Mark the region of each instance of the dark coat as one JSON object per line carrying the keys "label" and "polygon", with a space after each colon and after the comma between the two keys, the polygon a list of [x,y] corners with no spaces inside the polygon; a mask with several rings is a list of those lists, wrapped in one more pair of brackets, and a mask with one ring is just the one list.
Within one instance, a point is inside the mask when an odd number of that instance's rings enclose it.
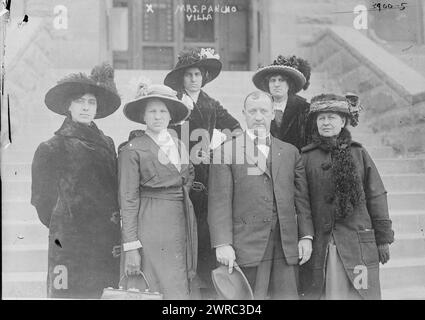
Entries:
{"label": "dark coat", "polygon": [[308,114],[310,106],[306,99],[297,95],[289,95],[288,98],[287,105],[284,111],[281,125],[279,128],[274,118],[272,121],[270,131],[273,136],[285,142],[292,144],[298,148],[299,150],[307,144],[310,134],[310,126],[308,118]]}
{"label": "dark coat", "polygon": [[[194,141],[189,141],[188,149],[190,153],[194,152],[193,148],[197,145],[196,149],[198,149],[203,140],[209,142],[212,138],[214,129],[222,130],[227,129],[231,132],[241,128],[239,122],[232,116],[228,112],[218,101],[212,98],[202,90],[201,91],[188,120],[181,126],[171,126],[170,128],[176,130],[179,138],[185,143],[187,142],[182,132],[183,127],[189,125],[189,136],[197,129],[204,129],[204,135],[207,139],[199,137]],[[207,287],[212,287],[211,276],[211,272],[215,267],[215,257],[214,253],[211,249],[209,231],[207,221],[208,199],[207,190],[197,191],[191,190],[190,197],[192,201],[197,218],[198,228],[198,274]],[[206,188],[208,184],[208,164],[198,164],[194,163],[195,171],[195,181],[202,183]],[[203,146],[205,151],[207,146]],[[179,96],[181,99],[182,92]]]}
{"label": "dark coat", "polygon": [[[212,247],[227,244],[233,245],[236,253],[236,262],[243,266],[257,266],[262,259],[268,242],[272,225],[273,195],[268,195],[265,191],[265,182],[272,177],[274,194],[280,226],[281,242],[286,260],[289,265],[298,265],[298,240],[305,236],[312,236],[314,232],[313,227],[306,176],[301,158],[296,148],[275,138],[271,139],[271,173],[251,163],[255,163],[246,147],[246,133],[235,138],[224,143],[222,148],[216,148],[215,153],[216,159],[222,159],[222,164],[212,164],[210,168],[208,219],[210,230]],[[248,169],[259,168],[259,174],[254,174]],[[242,156],[242,161],[237,160]]]}
{"label": "dark coat", "polygon": [[[32,195],[31,202],[36,208],[41,221],[49,230],[48,273],[48,297],[86,298],[98,298],[105,287],[117,285],[119,274],[119,259],[113,257],[112,251],[114,246],[120,245],[120,225],[118,201],[117,168],[116,153],[112,139],[104,135],[94,124],[90,128],[66,118],[62,126],[51,139],[40,144],[35,153],[32,165]],[[67,267],[68,289],[60,289],[56,284],[60,266]]]}
{"label": "dark coat", "polygon": [[315,233],[313,243],[313,250],[312,257],[302,270],[301,276],[305,293],[308,298],[316,299],[320,297],[324,288],[326,257],[327,247],[332,234],[348,278],[354,283],[354,279],[360,274],[354,270],[356,266],[366,266],[368,271],[368,278],[367,289],[357,289],[361,296],[366,299],[380,299],[378,244],[393,243],[393,233],[388,211],[386,191],[376,167],[366,150],[358,143],[351,141],[351,153],[361,181],[365,196],[365,200],[355,207],[353,214],[343,219],[334,219],[334,193],[330,167],[331,159],[330,152],[326,152],[315,144],[310,144],[302,149],[302,156],[307,176]]}

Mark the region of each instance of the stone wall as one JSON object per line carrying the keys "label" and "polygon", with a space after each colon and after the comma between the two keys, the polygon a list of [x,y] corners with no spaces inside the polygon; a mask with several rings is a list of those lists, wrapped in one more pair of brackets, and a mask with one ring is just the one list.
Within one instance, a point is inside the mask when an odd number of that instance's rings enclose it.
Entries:
{"label": "stone wall", "polygon": [[[49,29],[52,35],[52,60],[54,68],[77,69],[90,68],[102,61],[111,61],[112,56],[108,47],[107,31],[108,27],[107,14],[108,8],[112,5],[110,0],[22,0],[22,1],[12,1],[12,12],[15,23],[26,13],[29,17],[29,24],[35,19],[42,18],[47,21],[46,27]],[[55,18],[55,7],[61,5],[67,9],[67,29],[55,28],[54,22]]]}
{"label": "stone wall", "polygon": [[[43,103],[46,90],[48,85],[54,83],[53,75],[50,71],[54,64],[52,56],[52,36],[48,21],[43,18],[33,18],[31,23],[20,29],[15,25],[9,25],[7,30],[5,60],[5,93],[9,96],[10,106],[10,114],[12,133],[12,143],[16,141],[14,137],[26,135],[26,124],[32,120],[33,110]],[[4,146],[7,133],[7,108],[2,106],[2,146]]]}
{"label": "stone wall", "polygon": [[351,28],[337,27],[331,27],[321,34],[308,48],[308,57],[315,71],[324,72],[331,78],[336,80],[342,94],[348,91],[358,93],[365,107],[363,119],[370,128],[381,135],[385,143],[393,147],[401,154],[425,152],[425,78],[402,61],[390,54],[360,33]]}

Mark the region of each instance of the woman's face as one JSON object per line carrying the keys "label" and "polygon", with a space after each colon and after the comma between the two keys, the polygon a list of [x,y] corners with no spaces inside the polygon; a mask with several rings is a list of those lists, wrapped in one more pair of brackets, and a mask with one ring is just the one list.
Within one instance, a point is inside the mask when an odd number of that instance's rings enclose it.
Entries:
{"label": "woman's face", "polygon": [[287,97],[288,93],[289,86],[285,78],[281,75],[274,75],[276,76],[271,76],[269,80],[269,91],[272,96],[277,99],[281,99]]}
{"label": "woman's face", "polygon": [[165,103],[158,99],[150,99],[147,103],[144,116],[144,120],[146,124],[148,129],[153,132],[158,133],[167,128],[169,123],[171,119],[170,113]]}
{"label": "woman's face", "polygon": [[338,136],[342,129],[345,125],[346,121],[345,117],[341,117],[339,114],[330,112],[323,112],[318,115],[316,121],[318,129],[319,134],[324,137],[333,137]]}
{"label": "woman's face", "polygon": [[92,93],[87,93],[82,96],[72,101],[69,107],[69,109],[73,121],[85,124],[90,124],[96,116],[97,108],[97,99]]}
{"label": "woman's face", "polygon": [[200,69],[198,68],[187,68],[185,72],[183,78],[184,87],[186,91],[191,92],[195,92],[193,93],[200,91],[202,86],[202,73]]}

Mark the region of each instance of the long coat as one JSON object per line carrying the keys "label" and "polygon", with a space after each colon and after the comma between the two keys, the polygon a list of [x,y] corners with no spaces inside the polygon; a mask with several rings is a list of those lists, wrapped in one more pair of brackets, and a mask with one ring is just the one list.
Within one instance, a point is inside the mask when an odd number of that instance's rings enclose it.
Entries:
{"label": "long coat", "polygon": [[273,136],[283,141],[291,144],[297,147],[299,150],[307,144],[309,139],[311,126],[308,117],[308,113],[310,105],[303,97],[296,95],[289,95],[288,98],[287,105],[284,111],[281,126],[279,127],[274,119],[272,121],[270,131]]}
{"label": "long coat", "polygon": [[36,208],[40,220],[49,230],[48,267],[48,297],[99,298],[104,287],[117,286],[119,274],[119,259],[112,256],[113,246],[120,246],[120,223],[118,202],[117,167],[116,153],[112,139],[106,136],[93,124],[89,127],[66,118],[62,126],[51,139],[40,144],[35,153],[32,165],[32,195],[31,202]]}
{"label": "long coat", "polygon": [[[204,143],[201,141],[211,141],[214,129],[222,130],[227,129],[232,132],[236,129],[240,129],[240,124],[234,117],[230,115],[224,107],[216,100],[212,98],[202,90],[201,91],[188,120],[181,126],[173,126],[169,128],[176,130],[179,138],[185,140],[182,134],[182,129],[184,132],[184,126],[189,126],[189,137],[198,129],[204,129],[203,133],[204,139],[200,136],[193,141],[189,141],[189,152],[194,153],[193,149],[197,144],[197,148]],[[208,199],[207,190],[199,191],[190,191],[190,197],[193,203],[198,225],[198,274],[204,284],[208,287],[212,287],[211,276],[211,272],[216,266],[214,253],[211,249],[209,231],[207,221]],[[202,183],[206,188],[208,184],[208,172],[209,164],[198,163],[194,163],[195,171],[195,181]],[[203,145],[204,150],[207,150],[207,146]],[[183,93],[179,93],[180,98]]]}
{"label": "long coat", "polygon": [[[265,192],[265,184],[271,177],[273,182],[273,189],[280,226],[281,242],[286,260],[289,265],[296,265],[298,261],[298,240],[305,236],[312,236],[314,232],[310,209],[309,197],[304,167],[298,151],[295,147],[272,137],[271,142],[271,173],[266,172],[264,166],[253,163],[260,163],[253,159],[246,143],[246,133],[224,143],[222,148],[216,148],[215,153],[216,159],[221,159],[221,164],[212,164],[210,168],[208,219],[211,237],[211,243],[213,247],[225,244],[233,245],[236,255],[236,262],[243,266],[257,266],[262,259],[268,242],[272,226],[273,196]],[[258,174],[254,174],[253,168],[258,168]],[[242,161],[238,160],[242,154]]]}
{"label": "long coat", "polygon": [[333,186],[330,167],[331,159],[330,153],[323,150],[316,144],[311,144],[302,149],[302,156],[307,176],[315,233],[313,243],[313,252],[311,258],[302,270],[303,285],[307,298],[318,299],[322,293],[324,286],[327,247],[332,234],[348,278],[353,284],[359,282],[361,275],[365,276],[364,268],[367,268],[367,290],[358,284],[356,286],[360,295],[366,299],[380,299],[378,244],[393,243],[393,233],[388,211],[386,191],[376,167],[366,150],[358,143],[351,141],[351,152],[361,180],[366,199],[355,208],[353,214],[343,219],[335,219],[333,214],[334,206]]}
{"label": "long coat", "polygon": [[[123,244],[140,240],[142,247],[142,268],[146,275],[151,286],[151,290],[162,292],[166,299],[186,299],[190,297],[190,281],[196,275],[197,253],[197,239],[196,220],[188,193],[194,177],[193,167],[189,161],[183,161],[180,172],[172,163],[161,163],[159,146],[146,134],[131,140],[119,153],[119,179],[120,201],[123,226],[122,231]],[[180,149],[180,154],[186,150]]]}

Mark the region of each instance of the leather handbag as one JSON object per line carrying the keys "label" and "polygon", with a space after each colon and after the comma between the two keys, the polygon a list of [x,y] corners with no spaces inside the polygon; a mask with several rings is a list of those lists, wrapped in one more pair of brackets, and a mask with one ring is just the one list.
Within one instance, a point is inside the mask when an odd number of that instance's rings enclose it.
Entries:
{"label": "leather handbag", "polygon": [[[149,284],[143,272],[142,272],[137,276],[132,276],[128,277],[125,275],[120,279],[119,288],[117,289],[110,287],[104,289],[102,294],[101,299],[106,300],[163,300],[163,294],[156,292],[151,292]],[[125,286],[123,286],[123,280],[126,280]]]}

